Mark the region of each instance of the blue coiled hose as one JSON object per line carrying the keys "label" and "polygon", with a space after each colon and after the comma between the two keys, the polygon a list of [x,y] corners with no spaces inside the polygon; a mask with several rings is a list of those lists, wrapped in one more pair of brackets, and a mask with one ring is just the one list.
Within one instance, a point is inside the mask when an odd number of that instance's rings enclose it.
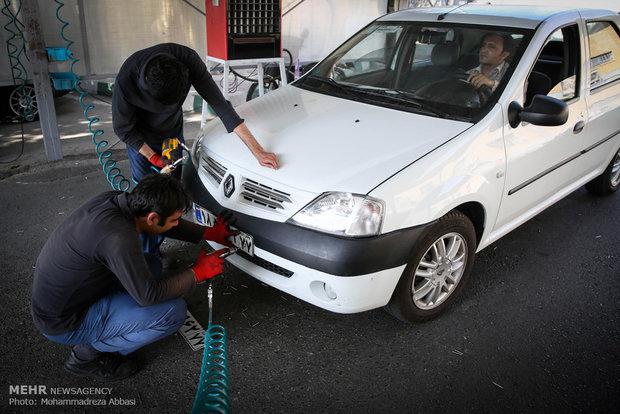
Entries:
{"label": "blue coiled hose", "polygon": [[[12,0],[3,0],[2,14],[7,17],[7,22],[3,27],[10,34],[6,41],[7,53],[9,60],[13,82],[16,87],[14,91],[18,96],[23,96],[26,101],[20,102],[19,109],[11,107],[19,117],[20,121],[27,120],[33,120],[36,112],[35,107],[36,102],[26,91],[28,81],[27,70],[23,64],[21,58],[23,57],[28,61],[23,33],[24,24],[19,20],[18,16],[21,10],[21,0],[15,0],[15,11],[11,10]],[[23,139],[22,141],[22,153],[23,151]]]}
{"label": "blue coiled hose", "polygon": [[[209,324],[205,334],[205,345],[198,388],[192,410],[192,414],[207,413],[216,413],[227,414],[230,410],[229,387],[227,362],[226,331],[224,326],[212,324],[212,286],[209,285],[208,293],[209,303]],[[100,164],[108,181],[114,189],[125,191],[130,188],[131,184],[122,174],[120,170],[116,165],[116,161],[111,158],[112,152],[105,148],[110,144],[105,139],[98,139],[105,131],[92,126],[101,120],[97,117],[89,115],[89,111],[94,108],[94,104],[87,104],[84,100],[89,94],[79,86],[79,79],[74,70],[74,65],[80,60],[75,58],[71,49],[73,42],[64,35],[64,30],[70,24],[61,18],[60,12],[65,3],[59,0],[54,0],[58,5],[56,12],[57,19],[62,23],[61,36],[66,43],[68,54],[72,62],[70,70],[75,76],[73,87],[80,94],[79,101],[84,112],[84,116],[88,123],[88,130],[92,137]]]}
{"label": "blue coiled hose", "polygon": [[21,61],[20,57],[23,56],[28,60],[22,34],[24,26],[22,22],[17,17],[21,9],[21,0],[16,0],[16,10],[14,13],[11,9],[12,0],[3,0],[2,14],[7,17],[8,21],[3,27],[10,35],[6,42],[12,77],[15,85],[21,84],[26,86],[27,82],[27,71]]}
{"label": "blue coiled hose", "polygon": [[105,132],[94,125],[100,122],[100,118],[92,115],[89,112],[95,108],[94,104],[85,102],[85,99],[91,95],[81,87],[79,78],[74,69],[75,64],[79,61],[73,54],[71,47],[74,42],[65,35],[65,30],[69,23],[60,16],[61,9],[65,6],[63,2],[59,0],[54,0],[58,5],[56,12],[56,16],[62,25],[60,34],[62,39],[66,42],[66,48],[71,62],[70,71],[74,76],[73,87],[79,95],[79,103],[82,108],[84,117],[88,122],[88,128],[100,164],[107,180],[113,189],[122,191],[126,191],[131,187],[131,183],[122,173],[115,160],[112,157],[112,153],[110,149],[106,149],[109,145],[108,141],[100,137]]}
{"label": "blue coiled hose", "polygon": [[205,335],[205,341],[201,372],[194,404],[192,410],[192,414],[211,413],[227,414],[230,410],[229,388],[227,362],[226,331],[223,326],[212,324],[212,287],[210,283],[208,290],[209,308],[209,325]]}
{"label": "blue coiled hose", "polygon": [[[25,144],[23,122],[34,120],[37,112],[36,107],[36,100],[32,96],[29,89],[27,71],[20,58],[24,57],[28,61],[23,33],[24,24],[19,20],[18,16],[21,10],[21,0],[15,0],[15,12],[11,8],[12,0],[3,0],[2,14],[7,18],[7,22],[3,27],[10,34],[6,41],[6,45],[13,83],[16,87],[12,92],[9,98],[9,105],[18,117],[21,131],[21,142],[19,154],[12,159],[0,161],[0,164],[8,164],[16,161],[23,155]],[[18,99],[18,103],[16,107],[11,104],[13,93]]]}

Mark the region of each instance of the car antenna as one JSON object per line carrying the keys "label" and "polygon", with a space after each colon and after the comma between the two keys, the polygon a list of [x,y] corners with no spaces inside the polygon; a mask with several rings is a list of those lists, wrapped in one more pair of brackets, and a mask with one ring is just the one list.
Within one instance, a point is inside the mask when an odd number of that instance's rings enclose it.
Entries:
{"label": "car antenna", "polygon": [[469,4],[469,0],[466,0],[465,3],[462,4],[446,12],[439,15],[438,14],[437,20],[440,21],[444,20],[445,18],[448,14],[453,12],[468,4]]}

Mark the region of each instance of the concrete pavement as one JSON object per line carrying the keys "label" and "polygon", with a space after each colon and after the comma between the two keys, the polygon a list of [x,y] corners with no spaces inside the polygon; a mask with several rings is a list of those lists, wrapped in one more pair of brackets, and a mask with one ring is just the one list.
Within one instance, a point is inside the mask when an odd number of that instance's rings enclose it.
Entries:
{"label": "concrete pavement", "polygon": [[[337,315],[317,308],[267,286],[231,267],[215,284],[215,320],[227,328],[233,412],[365,412],[611,412],[620,402],[619,325],[620,306],[620,194],[607,198],[593,198],[582,188],[478,254],[472,277],[462,297],[449,312],[433,322],[415,325],[402,324],[380,309],[355,315]],[[45,340],[33,327],[29,312],[32,269],[38,253],[51,231],[80,203],[109,188],[84,136],[69,137],[84,128],[70,95],[57,104],[67,158],[59,163],[42,163],[40,141],[28,137],[26,155],[0,179],[1,207],[0,230],[5,239],[1,245],[0,312],[0,405],[2,412],[92,412],[97,407],[9,407],[9,385],[23,384],[56,387],[112,387],[112,397],[135,401],[135,405],[107,407],[105,412],[174,413],[190,411],[200,370],[201,353],[192,351],[178,334],[136,352],[143,371],[131,379],[109,385],[70,376],[61,369],[68,349]],[[177,259],[180,267],[190,264],[197,253],[196,246],[168,241],[163,250]],[[206,326],[208,314],[205,286],[199,286],[187,301],[195,318]],[[14,126],[1,126],[1,157],[14,150],[14,144],[5,145],[7,135],[14,134]],[[196,130],[195,121],[187,123],[186,137]],[[126,158],[121,147],[115,154],[119,160]],[[26,127],[35,136],[37,123]],[[128,172],[126,160],[120,166]]]}

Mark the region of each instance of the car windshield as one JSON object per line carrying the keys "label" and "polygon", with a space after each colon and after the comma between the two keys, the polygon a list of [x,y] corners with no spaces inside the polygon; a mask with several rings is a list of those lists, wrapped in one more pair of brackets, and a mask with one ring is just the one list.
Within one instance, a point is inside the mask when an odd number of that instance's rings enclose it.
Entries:
{"label": "car windshield", "polygon": [[299,87],[352,100],[445,118],[473,121],[495,102],[517,63],[531,36],[531,31],[507,27],[496,28],[476,26],[420,22],[375,22],[355,35],[294,84]]}

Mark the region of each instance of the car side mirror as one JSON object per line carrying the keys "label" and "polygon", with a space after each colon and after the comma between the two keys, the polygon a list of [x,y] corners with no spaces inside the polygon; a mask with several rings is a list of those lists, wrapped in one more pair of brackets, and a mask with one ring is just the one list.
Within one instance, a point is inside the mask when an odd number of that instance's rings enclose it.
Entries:
{"label": "car side mirror", "polygon": [[565,124],[568,120],[569,110],[566,102],[546,95],[535,95],[531,103],[528,107],[524,108],[516,101],[511,102],[508,109],[508,117],[509,123],[512,128],[516,128],[522,121],[541,126],[557,126]]}

